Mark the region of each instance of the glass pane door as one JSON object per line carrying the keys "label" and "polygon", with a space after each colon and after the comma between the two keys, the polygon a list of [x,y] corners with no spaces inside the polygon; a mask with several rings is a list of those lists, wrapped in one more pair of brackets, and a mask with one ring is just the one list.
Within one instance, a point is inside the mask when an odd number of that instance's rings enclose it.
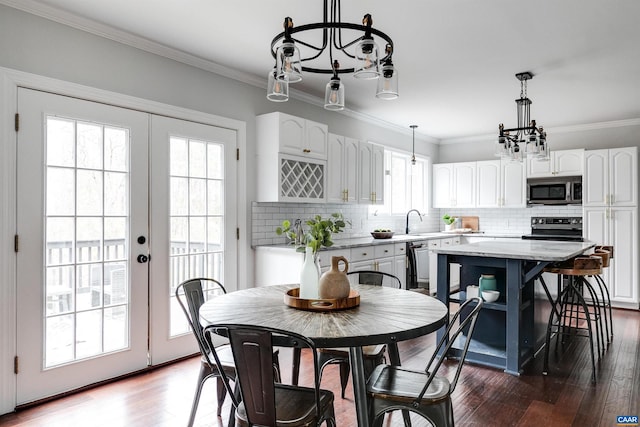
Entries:
{"label": "glass pane door", "polygon": [[20,248],[18,255],[18,351],[20,371],[18,377],[18,403],[24,403],[138,369],[147,366],[147,265],[137,262],[137,254],[147,254],[147,245],[137,243],[136,238],[147,234],[147,179],[148,115],[105,105],[20,88],[18,98],[22,128],[18,134],[18,229]]}

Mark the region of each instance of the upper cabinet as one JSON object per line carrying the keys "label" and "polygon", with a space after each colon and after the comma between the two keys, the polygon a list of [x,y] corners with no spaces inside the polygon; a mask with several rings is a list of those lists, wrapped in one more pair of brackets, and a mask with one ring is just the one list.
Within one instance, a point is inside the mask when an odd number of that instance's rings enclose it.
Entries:
{"label": "upper cabinet", "polygon": [[584,160],[585,172],[583,183],[583,206],[637,206],[637,147],[627,147],[612,149],[590,150],[586,151]]}
{"label": "upper cabinet", "polygon": [[527,177],[546,177],[583,175],[584,149],[575,149],[573,150],[568,150],[550,151],[550,160],[543,160],[532,158],[527,158]]}
{"label": "upper cabinet", "polygon": [[359,141],[352,138],[336,135],[330,133],[328,139],[327,176],[327,202],[332,203],[357,203],[357,186],[359,147]]}
{"label": "upper cabinet", "polygon": [[383,204],[384,200],[384,147],[380,145],[368,142],[360,141],[358,148],[358,190],[358,200],[361,203],[376,204]]}
{"label": "upper cabinet", "polygon": [[503,207],[526,207],[526,180],[525,167],[524,163],[505,160],[476,161],[476,170],[477,200],[476,207],[488,208]]}
{"label": "upper cabinet", "polygon": [[475,184],[476,174],[476,162],[464,162],[462,163],[455,163],[437,164],[433,165],[433,204],[434,208],[445,208],[454,207],[458,208],[475,207],[476,203],[476,188]]}
{"label": "upper cabinet", "polygon": [[267,144],[274,148],[279,152],[299,156],[327,160],[328,125],[278,112],[257,116],[257,122],[258,138],[261,144]]}
{"label": "upper cabinet", "polygon": [[326,202],[327,156],[327,126],[319,123],[276,112],[256,117],[257,151],[257,201],[264,202]]}

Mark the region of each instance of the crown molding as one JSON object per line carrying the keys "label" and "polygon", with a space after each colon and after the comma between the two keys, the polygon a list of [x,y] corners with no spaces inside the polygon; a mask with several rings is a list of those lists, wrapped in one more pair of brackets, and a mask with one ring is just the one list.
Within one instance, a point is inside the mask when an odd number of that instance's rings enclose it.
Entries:
{"label": "crown molding", "polygon": [[[624,127],[635,126],[640,126],[640,118],[636,118],[632,119],[628,119],[611,121],[590,123],[544,128],[550,136],[561,133],[569,133],[589,131]],[[443,145],[466,143],[488,142],[492,142],[497,138],[497,133],[490,134],[477,135],[455,138],[442,139],[438,142]]]}

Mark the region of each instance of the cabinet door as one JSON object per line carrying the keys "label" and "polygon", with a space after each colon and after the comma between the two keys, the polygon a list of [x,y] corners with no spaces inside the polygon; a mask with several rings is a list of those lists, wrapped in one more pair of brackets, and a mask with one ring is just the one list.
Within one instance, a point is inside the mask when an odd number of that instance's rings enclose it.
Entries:
{"label": "cabinet door", "polygon": [[475,186],[476,164],[475,162],[467,162],[463,163],[454,163],[454,193],[455,207],[463,208],[464,207],[475,207]]}
{"label": "cabinet door", "polygon": [[407,267],[406,256],[396,256],[393,258],[394,262],[394,275],[400,279],[401,283],[401,289],[406,289],[406,283]]}
{"label": "cabinet door", "polygon": [[526,207],[526,177],[525,164],[520,162],[502,161],[501,164],[501,186],[502,192],[500,204],[503,207]]}
{"label": "cabinet door", "polygon": [[433,167],[433,174],[432,172],[433,180],[432,186],[433,198],[433,208],[447,208],[453,206],[453,197],[452,193],[453,183],[453,164],[435,164]]}
{"label": "cabinet door", "polygon": [[527,158],[527,177],[548,177],[553,176],[553,159],[552,159],[554,152],[550,152],[550,160],[545,160],[533,158]]}
{"label": "cabinet door", "polygon": [[327,202],[332,203],[340,203],[345,202],[346,196],[346,189],[344,185],[345,179],[344,173],[346,168],[344,163],[346,160],[344,155],[345,151],[345,138],[334,134],[329,134],[328,138],[327,167]]}
{"label": "cabinet door", "polygon": [[359,141],[355,139],[346,137],[345,139],[345,143],[342,162],[344,166],[343,175],[344,180],[342,185],[346,190],[346,202],[353,203],[357,202],[358,165],[359,167],[358,151]]}
{"label": "cabinet door", "polygon": [[613,206],[633,206],[637,205],[637,147],[629,147],[625,148],[613,149],[609,150],[609,167],[610,179],[609,183],[610,195],[609,203]]}
{"label": "cabinet door", "polygon": [[584,161],[583,194],[583,206],[607,206],[609,197],[609,150],[604,149],[602,150],[590,150],[585,152]]}
{"label": "cabinet door", "polygon": [[612,288],[611,299],[623,302],[634,303],[638,303],[638,285],[637,270],[638,262],[637,243],[638,239],[637,224],[637,209],[634,207],[621,207],[617,208],[610,208],[610,237],[609,241],[614,247],[614,257],[611,261],[610,270],[612,267],[612,280],[613,284],[609,283],[609,287]]}
{"label": "cabinet door", "polygon": [[379,145],[372,144],[372,164],[371,168],[372,176],[371,180],[373,193],[373,204],[384,204],[384,176],[385,172],[384,167],[384,147]]}
{"label": "cabinet door", "polygon": [[559,176],[566,176],[583,175],[583,168],[584,150],[580,149],[575,150],[562,150],[553,152],[554,171],[554,175]]}
{"label": "cabinet door", "polygon": [[477,207],[485,208],[500,207],[501,189],[501,171],[501,160],[494,160],[492,161],[480,161],[476,163],[477,173],[476,177],[477,193]]}
{"label": "cabinet door", "polygon": [[[386,258],[380,258],[375,261],[375,267],[376,271],[378,271],[392,275],[396,275],[395,270],[395,257],[390,257]],[[383,279],[383,285],[391,285],[387,281]]]}
{"label": "cabinet door", "polygon": [[306,155],[317,158],[326,159],[327,153],[328,125],[308,120],[305,120],[305,130],[303,146],[303,151]]}
{"label": "cabinet door", "polygon": [[285,114],[280,114],[279,120],[280,142],[280,151],[296,155],[303,155],[305,135],[305,119]]}
{"label": "cabinet door", "polygon": [[373,148],[372,144],[365,142],[360,142],[358,149],[358,159],[359,171],[358,176],[359,180],[358,185],[358,199],[360,203],[371,203],[373,198],[373,184],[371,180],[372,174],[372,170]]}

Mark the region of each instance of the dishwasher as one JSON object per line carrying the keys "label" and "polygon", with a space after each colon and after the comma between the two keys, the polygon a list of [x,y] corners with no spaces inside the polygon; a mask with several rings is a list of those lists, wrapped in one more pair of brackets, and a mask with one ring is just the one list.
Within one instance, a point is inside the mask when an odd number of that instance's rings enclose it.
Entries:
{"label": "dishwasher", "polygon": [[[422,241],[417,241],[408,243],[407,253],[409,262],[407,288],[419,288],[426,289],[429,295],[435,295],[437,287],[437,254],[432,250],[445,245],[455,245],[460,244],[460,237],[456,236],[451,238],[433,239]],[[460,264],[450,264],[450,292],[457,292],[460,287]]]}

